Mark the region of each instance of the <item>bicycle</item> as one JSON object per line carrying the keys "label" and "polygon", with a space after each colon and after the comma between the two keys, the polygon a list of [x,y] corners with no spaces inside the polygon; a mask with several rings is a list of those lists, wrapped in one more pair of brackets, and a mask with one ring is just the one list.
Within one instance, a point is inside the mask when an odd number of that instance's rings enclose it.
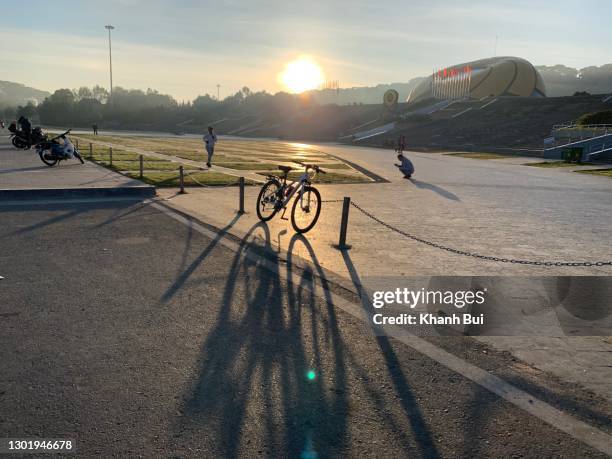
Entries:
{"label": "bicycle", "polygon": [[[321,199],[320,192],[315,188],[311,186],[311,180],[319,173],[326,173],[316,165],[297,163],[305,167],[305,171],[297,181],[288,183],[288,173],[295,169],[290,166],[277,166],[284,173],[281,178],[273,175],[269,175],[257,198],[257,216],[262,221],[269,221],[283,208],[281,219],[283,219],[289,202],[297,192],[291,211],[291,220],[292,226],[296,232],[302,234],[308,232],[315,226],[321,211]],[[310,175],[309,171],[314,171],[314,174]]]}

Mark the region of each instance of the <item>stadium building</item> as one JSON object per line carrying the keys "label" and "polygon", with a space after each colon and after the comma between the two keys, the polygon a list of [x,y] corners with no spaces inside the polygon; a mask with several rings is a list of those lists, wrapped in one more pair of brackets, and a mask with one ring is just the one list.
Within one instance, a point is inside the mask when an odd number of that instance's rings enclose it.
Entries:
{"label": "stadium building", "polygon": [[536,97],[546,97],[546,90],[542,77],[531,63],[523,59],[515,57],[494,57],[457,65],[442,69],[436,70],[414,88],[407,100],[408,103],[414,103],[430,99],[446,100],[467,99],[465,98],[478,99],[486,97],[509,96]]}

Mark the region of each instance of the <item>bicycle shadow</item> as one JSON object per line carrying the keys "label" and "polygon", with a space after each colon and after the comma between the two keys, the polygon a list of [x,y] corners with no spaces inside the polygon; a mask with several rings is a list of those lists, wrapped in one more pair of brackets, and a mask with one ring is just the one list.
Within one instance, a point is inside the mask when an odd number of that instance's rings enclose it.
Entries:
{"label": "bicycle shadow", "polygon": [[[291,456],[314,453],[315,443],[327,455],[344,447],[347,440],[346,425],[347,402],[342,340],[334,316],[321,323],[316,308],[312,273],[307,270],[300,275],[298,284],[291,281],[282,287],[281,267],[271,243],[269,230],[266,224],[258,223],[244,237],[232,261],[223,294],[223,300],[213,328],[203,344],[198,374],[194,386],[184,397],[183,415],[174,429],[181,432],[193,430],[212,432],[218,454],[228,457],[239,456],[241,441],[252,441],[249,434],[253,427],[245,422],[255,410],[265,432],[262,441],[265,445],[280,445]],[[328,338],[334,343],[334,363],[331,370],[336,376],[332,391],[326,390],[318,377],[311,381],[306,374],[321,364],[321,347]],[[313,314],[309,327],[314,336],[310,342],[303,340],[305,310]],[[291,278],[292,268],[287,267]]]}
{"label": "bicycle shadow", "polygon": [[[171,428],[175,450],[198,446],[204,433],[215,454],[225,457],[236,457],[254,451],[264,454],[285,457],[327,457],[341,455],[351,448],[350,422],[357,429],[362,427],[358,417],[351,419],[351,394],[361,385],[369,404],[378,412],[387,410],[390,402],[364,366],[360,357],[349,350],[330,291],[332,288],[310,242],[302,235],[294,235],[288,244],[286,268],[281,264],[266,223],[259,223],[248,229],[232,259],[222,295],[222,304],[202,345],[194,380],[182,396],[181,414]],[[401,449],[412,456],[426,450],[429,457],[438,457],[430,441],[420,449],[414,447],[414,438],[405,431],[404,422],[391,415],[378,419],[399,441]],[[420,431],[415,429],[418,441],[428,432],[422,425]],[[305,254],[301,260],[296,253]],[[353,379],[350,384],[349,369]]]}

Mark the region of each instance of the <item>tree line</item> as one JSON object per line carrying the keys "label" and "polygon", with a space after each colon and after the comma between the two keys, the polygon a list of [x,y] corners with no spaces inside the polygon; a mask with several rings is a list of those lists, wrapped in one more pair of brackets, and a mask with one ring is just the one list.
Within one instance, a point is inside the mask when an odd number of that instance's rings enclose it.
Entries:
{"label": "tree line", "polygon": [[189,126],[201,127],[221,119],[246,117],[253,115],[268,119],[272,122],[290,116],[298,111],[316,104],[312,98],[307,95],[296,95],[280,92],[273,95],[264,91],[252,92],[247,86],[222,100],[218,100],[208,94],[196,97],[193,101],[179,103],[171,96],[152,89],[142,90],[113,87],[112,97],[105,88],[98,86],[73,89],[58,89],[37,106],[30,102],[24,106],[4,109],[4,119],[10,120],[22,115],[30,118],[44,126],[81,127],[89,127],[94,124],[104,129],[162,129],[172,131],[188,130]]}

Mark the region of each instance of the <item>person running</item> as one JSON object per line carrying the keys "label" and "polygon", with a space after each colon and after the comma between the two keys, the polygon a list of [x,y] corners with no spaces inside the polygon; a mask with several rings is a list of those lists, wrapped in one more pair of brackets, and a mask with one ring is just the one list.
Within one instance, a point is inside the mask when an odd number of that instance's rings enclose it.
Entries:
{"label": "person running", "polygon": [[208,154],[207,165],[210,169],[212,157],[214,153],[215,144],[217,143],[217,137],[213,131],[213,127],[209,126],[208,129],[208,133],[203,136],[203,139],[205,143],[205,147]]}
{"label": "person running", "polygon": [[400,162],[400,164],[395,164],[395,166],[399,168],[402,173],[404,174],[404,178],[410,179],[414,171],[414,167],[411,161],[401,153],[396,156]]}

